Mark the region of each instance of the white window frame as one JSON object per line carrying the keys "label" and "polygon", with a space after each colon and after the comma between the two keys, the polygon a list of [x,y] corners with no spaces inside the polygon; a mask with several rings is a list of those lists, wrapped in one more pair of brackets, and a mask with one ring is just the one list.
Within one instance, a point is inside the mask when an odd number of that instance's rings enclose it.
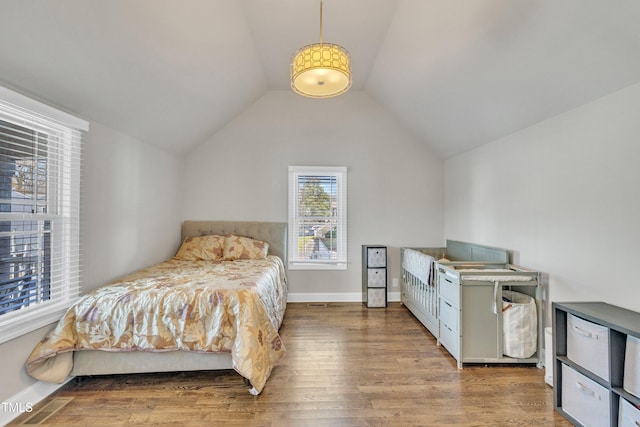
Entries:
{"label": "white window frame", "polygon": [[58,321],[68,308],[78,298],[80,282],[80,187],[82,135],[89,130],[88,122],[1,86],[0,87],[0,118],[21,127],[35,130],[56,136],[49,139],[49,150],[55,150],[48,155],[55,156],[55,168],[48,168],[47,177],[48,187],[47,196],[48,200],[46,212],[22,213],[0,213],[0,219],[7,221],[20,220],[51,221],[51,261],[50,298],[10,312],[0,315],[0,344]]}
{"label": "white window frame", "polygon": [[[289,270],[346,270],[348,262],[347,217],[347,167],[311,166],[289,166],[289,204],[288,231],[289,241],[288,266]],[[304,176],[315,176],[325,178],[330,177],[335,178],[335,214],[331,216],[335,219],[336,231],[336,240],[335,251],[332,255],[332,259],[305,259],[299,251],[299,243],[300,233],[304,234],[304,216],[299,214],[299,178]]]}

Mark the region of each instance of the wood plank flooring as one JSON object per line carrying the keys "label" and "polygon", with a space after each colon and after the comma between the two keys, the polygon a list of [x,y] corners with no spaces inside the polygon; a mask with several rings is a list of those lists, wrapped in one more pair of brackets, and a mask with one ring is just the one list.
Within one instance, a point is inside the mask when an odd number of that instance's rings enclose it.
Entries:
{"label": "wood plank flooring", "polygon": [[[358,303],[331,303],[323,308],[300,303],[293,303],[288,306],[281,332],[288,354],[274,370],[261,395],[251,396],[241,377],[232,371],[175,373],[90,377],[78,383],[72,381],[35,407],[35,411],[56,397],[74,398],[43,424],[53,426],[128,426],[132,425],[231,426],[515,426],[571,426],[568,422],[553,410],[552,389],[544,383],[544,371],[531,366],[468,366],[458,371],[454,360],[400,303],[392,303],[387,309],[368,309]],[[28,417],[26,413],[10,425],[17,425]]]}

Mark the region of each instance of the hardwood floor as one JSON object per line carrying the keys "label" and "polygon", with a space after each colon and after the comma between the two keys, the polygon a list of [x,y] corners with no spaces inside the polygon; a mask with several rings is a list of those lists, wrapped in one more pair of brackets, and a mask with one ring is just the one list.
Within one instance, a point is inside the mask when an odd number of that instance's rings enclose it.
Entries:
{"label": "hardwood floor", "polygon": [[[281,332],[287,351],[285,358],[274,370],[261,395],[251,396],[240,377],[233,371],[177,373],[90,377],[78,383],[72,381],[35,407],[35,411],[55,398],[72,398],[69,403],[43,423],[52,426],[127,426],[131,425],[238,426],[571,426],[568,422],[553,410],[552,389],[544,383],[544,371],[530,366],[468,366],[458,371],[454,360],[401,304],[393,302],[387,309],[368,309],[357,303],[332,303],[323,308],[295,302],[289,304]],[[16,425],[27,418],[27,413],[11,425]]]}

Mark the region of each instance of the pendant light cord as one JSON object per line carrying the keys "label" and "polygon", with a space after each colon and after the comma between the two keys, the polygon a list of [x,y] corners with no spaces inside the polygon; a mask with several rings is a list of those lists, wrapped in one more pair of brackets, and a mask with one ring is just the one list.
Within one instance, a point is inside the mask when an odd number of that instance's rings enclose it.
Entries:
{"label": "pendant light cord", "polygon": [[322,1],[320,1],[320,44],[322,47],[322,15],[323,5]]}

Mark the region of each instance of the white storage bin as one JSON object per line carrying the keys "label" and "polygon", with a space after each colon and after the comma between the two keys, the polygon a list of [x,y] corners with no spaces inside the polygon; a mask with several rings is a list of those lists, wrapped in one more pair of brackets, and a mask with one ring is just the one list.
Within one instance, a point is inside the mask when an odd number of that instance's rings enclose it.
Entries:
{"label": "white storage bin", "polygon": [[386,307],[386,302],[385,298],[386,288],[368,288],[367,291],[367,307]]}
{"label": "white storage bin", "polygon": [[367,271],[368,283],[368,287],[386,287],[386,268],[368,268]]}
{"label": "white storage bin", "polygon": [[585,320],[568,313],[567,318],[567,357],[574,362],[602,378],[607,381],[610,381],[609,372],[609,359],[608,352],[609,332],[608,328]]}
{"label": "white storage bin", "polygon": [[503,291],[502,313],[503,321],[503,354],[509,357],[523,359],[531,357],[537,352],[537,310],[534,298],[528,295],[522,293],[511,291]]}
{"label": "white storage bin", "polygon": [[367,267],[371,268],[372,267],[386,267],[386,248],[380,247],[376,247],[372,248],[367,248]]}
{"label": "white storage bin", "polygon": [[631,336],[627,336],[624,371],[624,375],[623,388],[628,392],[636,396],[640,397],[640,338]]}
{"label": "white storage bin", "polygon": [[552,327],[545,327],[545,365],[545,383],[553,387],[553,363],[554,359],[553,354],[553,346]]}
{"label": "white storage bin", "polygon": [[562,399],[561,403],[562,409],[586,427],[592,426],[599,427],[610,425],[610,416],[609,391],[605,388],[566,365],[562,363]]}
{"label": "white storage bin", "polygon": [[636,427],[640,426],[640,409],[629,402],[623,398],[620,398],[619,409],[618,423],[618,427]]}

